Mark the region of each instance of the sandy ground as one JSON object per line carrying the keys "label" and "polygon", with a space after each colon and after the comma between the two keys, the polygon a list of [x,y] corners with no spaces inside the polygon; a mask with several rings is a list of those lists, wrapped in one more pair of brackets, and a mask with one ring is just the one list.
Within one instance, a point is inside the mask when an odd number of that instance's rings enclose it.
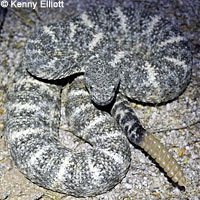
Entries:
{"label": "sandy ground", "polygon": [[[200,199],[200,98],[199,90],[200,86],[200,6],[199,1],[181,0],[176,0],[172,1],[146,1],[142,3],[145,7],[151,7],[148,9],[157,9],[161,12],[180,29],[182,30],[189,41],[189,44],[193,53],[194,61],[192,77],[191,82],[185,92],[176,100],[161,106],[143,106],[139,104],[131,104],[136,110],[137,114],[145,128],[153,132],[170,151],[181,166],[185,174],[187,181],[187,187],[185,191],[175,186],[171,182],[150,158],[145,155],[138,149],[131,147],[132,155],[132,161],[129,171],[123,181],[110,191],[105,194],[92,198],[84,198],[87,199],[115,199],[120,200],[165,199],[182,199],[196,200]],[[65,1],[65,9],[42,8],[36,8],[36,10],[28,8],[8,8],[5,17],[1,8],[0,11],[0,102],[0,200],[61,200],[76,199],[76,198],[53,192],[46,190],[35,185],[25,178],[17,169],[12,162],[6,146],[3,130],[3,121],[4,105],[6,94],[11,78],[12,73],[21,60],[23,53],[23,47],[27,39],[35,27],[39,27],[43,24],[60,20],[70,17],[73,13],[82,11],[88,4],[88,2],[97,4],[97,1],[83,1],[79,4],[77,0]],[[113,1],[116,5],[121,3],[126,5],[131,4],[131,1]],[[61,132],[64,132],[65,126],[64,121],[61,121]],[[71,135],[72,143],[76,144],[78,140]],[[112,1],[106,1],[108,5]],[[82,142],[78,142],[83,146]]]}

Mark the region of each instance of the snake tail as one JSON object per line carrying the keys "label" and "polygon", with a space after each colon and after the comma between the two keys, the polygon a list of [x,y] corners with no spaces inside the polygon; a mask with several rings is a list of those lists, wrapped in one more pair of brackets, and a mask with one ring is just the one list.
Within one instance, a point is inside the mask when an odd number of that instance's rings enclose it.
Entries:
{"label": "snake tail", "polygon": [[173,181],[174,182],[179,184],[177,185],[184,186],[184,188],[186,184],[186,180],[184,176],[183,172],[180,167],[176,160],[173,157],[166,147],[153,135],[151,133],[147,133],[139,145],[142,148],[153,158],[155,159],[158,164],[162,167],[167,174]]}
{"label": "snake tail", "polygon": [[184,174],[179,165],[165,146],[152,134],[148,132],[143,128],[134,111],[129,104],[129,103],[122,95],[118,95],[117,99],[113,106],[111,113],[114,117],[126,135],[130,142],[139,146],[153,158],[159,165],[166,172],[167,176],[171,178],[173,182],[178,183],[179,186],[186,186],[186,180],[184,176]]}

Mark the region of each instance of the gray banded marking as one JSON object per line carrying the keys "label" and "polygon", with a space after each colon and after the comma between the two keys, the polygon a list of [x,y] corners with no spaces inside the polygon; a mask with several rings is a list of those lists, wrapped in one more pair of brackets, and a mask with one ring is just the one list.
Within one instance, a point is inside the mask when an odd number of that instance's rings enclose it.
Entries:
{"label": "gray banded marking", "polygon": [[184,41],[186,39],[184,37],[180,36],[174,36],[172,37],[167,40],[163,41],[159,44],[158,43],[158,47],[163,47],[169,44],[178,43],[181,41]]}
{"label": "gray banded marking", "polygon": [[78,97],[82,96],[87,97],[88,96],[89,98],[89,93],[85,90],[81,89],[79,90],[70,90],[68,93],[68,97],[69,99],[73,97]]}
{"label": "gray banded marking", "polygon": [[[108,120],[108,116],[102,115],[101,116],[97,116],[91,121],[89,121],[89,123],[85,128],[84,130],[80,130],[80,136],[87,134],[89,134],[91,130],[95,130],[95,127],[97,127],[97,125],[102,124]],[[95,138],[94,139],[95,141]]]}
{"label": "gray banded marking", "polygon": [[89,51],[93,51],[93,50],[103,38],[103,33],[101,32],[99,33],[98,33],[94,35],[93,34],[93,38],[91,42],[90,42],[88,46],[89,50]]}
{"label": "gray banded marking", "polygon": [[[42,55],[43,51],[40,50],[42,49],[35,50],[37,49],[33,49],[32,48],[31,53],[37,55],[38,54]],[[39,44],[39,43],[38,42],[38,44]]]}
{"label": "gray banded marking", "polygon": [[[58,185],[60,185],[65,181],[66,169],[69,165],[70,163],[71,157],[70,159],[71,155],[70,155],[71,153],[69,152],[69,156],[67,156],[61,159],[63,160],[59,167],[59,170],[57,170],[55,177],[52,182],[51,185],[52,183],[51,187],[53,188],[57,186]],[[71,175],[69,172],[68,176],[71,180]]]}
{"label": "gray banded marking", "polygon": [[118,16],[120,20],[120,24],[122,29],[124,32],[125,34],[127,31],[127,16],[123,14],[123,13],[119,7],[117,7],[116,10],[117,11],[115,11]]}
{"label": "gray banded marking", "polygon": [[52,31],[50,27],[46,26],[44,26],[43,29],[46,34],[51,36],[51,37],[54,43],[55,41],[57,43],[59,41],[56,37],[54,32]]}
{"label": "gray banded marking", "polygon": [[32,152],[30,159],[28,160],[27,161],[30,166],[34,166],[34,164],[40,160],[40,158],[41,160],[43,156],[41,155],[43,155],[49,151],[51,148],[52,150],[52,145],[48,145],[50,146],[45,146],[42,148],[37,150],[34,154]]}
{"label": "gray banded marking", "polygon": [[[123,125],[125,128],[125,130],[127,126],[127,132],[130,132],[131,128],[134,133],[137,129],[139,127],[135,125],[138,125],[138,121],[137,121],[133,119],[131,120],[130,120],[123,124]],[[122,120],[124,118],[121,118],[121,122]],[[129,112],[130,114],[130,111]]]}
{"label": "gray banded marking", "polygon": [[[111,134],[104,135],[106,134],[102,135],[101,134],[101,139],[105,141],[106,139],[110,139],[111,137],[116,138],[120,136],[121,138],[122,136],[122,135],[120,131],[115,131]],[[91,138],[90,141],[92,142],[96,142],[96,138]],[[125,138],[126,138],[125,134],[124,137]]]}
{"label": "gray banded marking", "polygon": [[[40,135],[41,133],[41,129],[39,128],[28,128],[24,130],[15,131],[11,130],[11,131],[7,136],[7,140],[8,138],[9,143],[14,143],[17,139],[24,138],[29,135],[38,135],[36,134]],[[43,133],[48,134],[47,132],[43,132]]]}
{"label": "gray banded marking", "polygon": [[[146,61],[145,64],[145,69],[146,69],[148,73],[147,74],[149,78],[148,80],[154,88],[159,89],[160,88],[158,83],[156,79],[156,77],[157,73],[155,72],[154,68],[150,63]],[[148,83],[147,83],[148,85],[150,84]]]}
{"label": "gray banded marking", "polygon": [[113,160],[117,163],[122,164],[123,162],[123,156],[120,155],[110,151],[111,150],[103,149],[99,149],[99,151],[100,151],[107,155],[107,156],[112,158],[112,160]]}
{"label": "gray banded marking", "polygon": [[94,27],[94,23],[90,20],[88,15],[87,15],[85,12],[81,14],[81,18],[83,23],[90,28],[93,28]]}
{"label": "gray banded marking", "polygon": [[78,107],[71,108],[73,109],[71,117],[74,118],[76,116],[80,116],[81,111],[82,112],[84,112],[88,109],[90,110],[95,107],[91,104],[87,103],[88,104],[83,104]]}
{"label": "gray banded marking", "polygon": [[54,90],[48,86],[48,85],[43,82],[37,81],[39,80],[33,79],[32,77],[28,79],[25,78],[25,79],[22,78],[18,79],[14,85],[17,85],[18,89],[19,88],[25,85],[26,85],[26,89],[27,88],[32,85],[36,85],[35,86],[39,85],[40,89],[47,92],[49,94],[53,96],[55,96],[55,90]]}
{"label": "gray banded marking", "polygon": [[28,103],[23,104],[19,102],[19,103],[12,104],[9,106],[9,110],[13,110],[16,109],[17,106],[18,110],[17,112],[19,113],[21,110],[32,111],[36,111],[36,112],[40,110],[42,110],[36,105],[31,105]]}
{"label": "gray banded marking", "polygon": [[[37,44],[41,45],[41,41],[37,40],[34,38],[33,39],[31,38],[30,37],[29,42],[30,44],[35,45],[39,45]],[[35,49],[31,49],[31,53],[33,51],[35,51]],[[27,50],[29,50],[28,48]]]}
{"label": "gray banded marking", "polygon": [[109,63],[110,63],[112,67],[116,67],[117,64],[121,62],[121,60],[125,57],[126,53],[125,51],[118,51],[120,52],[116,52],[118,53],[114,55],[114,60],[110,61]]}
{"label": "gray banded marking", "polygon": [[158,23],[161,19],[161,17],[157,15],[153,17],[151,17],[151,20],[148,24],[148,25],[147,29],[143,31],[143,34],[148,34],[152,32],[154,28]]}
{"label": "gray banded marking", "polygon": [[[119,104],[115,106],[117,107],[115,112],[114,115],[116,118],[121,127],[125,130],[128,134],[131,129],[132,129],[133,132],[132,133],[136,134],[135,132],[139,126],[141,126],[139,121],[134,112],[132,111],[128,108],[127,107],[121,108],[120,104],[121,104],[125,105],[126,103],[127,102],[122,102]],[[130,116],[130,117],[128,116],[129,114]]]}
{"label": "gray banded marking", "polygon": [[101,170],[97,168],[98,167],[94,165],[94,162],[91,162],[91,159],[88,159],[88,162],[89,170],[91,173],[92,179],[96,181],[98,184],[100,176],[102,179],[103,177],[101,174]]}
{"label": "gray banded marking", "polygon": [[76,32],[76,28],[77,28],[75,24],[72,22],[70,22],[70,31],[69,38],[71,38],[71,39],[75,36]]}
{"label": "gray banded marking", "polygon": [[180,60],[176,58],[165,56],[164,55],[164,59],[166,59],[168,61],[173,63],[177,66],[182,67],[186,69],[187,69],[187,65],[186,65],[184,60]]}

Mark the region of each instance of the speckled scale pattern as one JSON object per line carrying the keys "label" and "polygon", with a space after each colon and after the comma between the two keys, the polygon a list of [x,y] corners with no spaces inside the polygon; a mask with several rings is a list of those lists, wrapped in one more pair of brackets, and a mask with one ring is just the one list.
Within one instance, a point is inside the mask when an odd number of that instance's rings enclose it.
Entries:
{"label": "speckled scale pattern", "polygon": [[[25,49],[25,58],[27,66],[28,71],[32,74],[38,77],[46,79],[58,79],[69,76],[69,75],[80,72],[85,72],[85,68],[84,63],[93,56],[98,54],[102,54],[102,56],[109,56],[110,60],[112,55],[107,54],[107,50],[110,46],[108,45],[111,44],[112,38],[108,36],[110,34],[111,29],[114,25],[114,21],[111,20],[112,13],[109,14],[109,11],[107,17],[110,18],[110,28],[106,25],[104,15],[99,15],[100,11],[91,9],[87,12],[80,15],[76,16],[69,20],[62,22],[47,25],[35,31],[27,42]],[[112,48],[117,47],[115,43]],[[95,45],[95,37],[97,43],[99,43]]]}
{"label": "speckled scale pattern", "polygon": [[[52,24],[45,26],[34,32],[28,41],[25,48],[25,59],[28,71],[35,76],[47,79],[56,79],[66,77],[72,74],[80,72],[85,72],[85,83],[93,101],[97,104],[102,105],[110,104],[120,83],[120,92],[132,99],[142,102],[155,103],[166,102],[175,98],[184,90],[189,81],[191,73],[192,56],[187,44],[186,40],[180,31],[173,27],[171,23],[162,16],[150,12],[128,8],[119,7],[113,8],[101,7],[97,9],[91,8],[84,12],[73,17],[65,22]],[[98,70],[94,71],[95,67],[99,62]],[[96,75],[103,81],[96,80]]]}
{"label": "speckled scale pattern", "polygon": [[192,56],[184,36],[178,31],[166,20],[157,15],[153,17],[149,17],[145,20],[140,19],[139,24],[142,23],[144,27],[141,28],[139,36],[134,36],[133,42],[134,50],[121,59],[124,66],[131,66],[130,68],[121,66],[120,86],[121,92],[130,98],[141,102],[156,103],[165,102],[173,99],[179,95],[186,87],[190,79],[192,62]]}
{"label": "speckled scale pattern", "polygon": [[[131,142],[140,146],[152,156],[166,171],[173,181],[183,185],[185,180],[181,178],[183,174],[178,165],[165,148],[150,134],[146,133],[132,109],[127,105],[127,101],[121,101],[118,97],[122,95],[141,102],[157,103],[169,101],[177,97],[186,87],[189,81],[191,73],[192,57],[185,39],[168,21],[158,15],[129,8],[102,8],[96,10],[91,9],[75,16],[70,20],[43,26],[32,34],[25,47],[24,61],[13,76],[14,81],[8,92],[7,105],[7,113],[5,121],[5,134],[12,158],[21,172],[32,181],[46,188],[76,196],[94,196],[107,191],[120,182],[127,172],[130,162],[130,152],[126,136]],[[67,122],[69,130],[93,146],[88,152],[75,153],[60,144],[57,138],[60,114],[60,97],[61,87],[34,79],[26,72],[25,68],[34,76],[44,79],[60,79],[80,72],[84,73],[83,77],[79,77],[72,85],[67,96],[66,110]],[[99,105],[105,105],[115,100],[113,107],[111,113],[119,123],[120,128],[109,114],[94,107],[90,100]],[[116,99],[115,94],[120,93]],[[167,162],[166,166],[162,164]]]}
{"label": "speckled scale pattern", "polygon": [[22,62],[18,68],[14,75],[13,84],[9,90],[7,98],[7,110],[5,122],[5,134],[11,156],[16,165],[23,174],[29,179],[40,186],[59,192],[77,196],[93,196],[103,193],[112,188],[122,180],[127,173],[130,163],[130,153],[129,144],[126,137],[113,118],[109,114],[94,107],[90,100],[89,94],[86,90],[81,76],[71,84],[67,95],[66,116],[69,130],[79,137],[91,144],[91,149],[79,152],[73,151],[62,145],[58,138],[58,133],[60,113],[60,97],[61,87],[36,80],[27,73]]}

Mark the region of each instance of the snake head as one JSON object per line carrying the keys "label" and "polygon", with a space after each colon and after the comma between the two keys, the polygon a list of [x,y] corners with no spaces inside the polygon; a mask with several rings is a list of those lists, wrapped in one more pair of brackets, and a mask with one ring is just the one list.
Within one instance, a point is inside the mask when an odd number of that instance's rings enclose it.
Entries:
{"label": "snake head", "polygon": [[96,104],[100,106],[105,106],[112,102],[119,84],[119,68],[115,67],[108,63],[105,62],[107,61],[97,60],[99,61],[92,62],[87,64],[87,67],[85,73],[85,84],[90,94],[91,100]]}

